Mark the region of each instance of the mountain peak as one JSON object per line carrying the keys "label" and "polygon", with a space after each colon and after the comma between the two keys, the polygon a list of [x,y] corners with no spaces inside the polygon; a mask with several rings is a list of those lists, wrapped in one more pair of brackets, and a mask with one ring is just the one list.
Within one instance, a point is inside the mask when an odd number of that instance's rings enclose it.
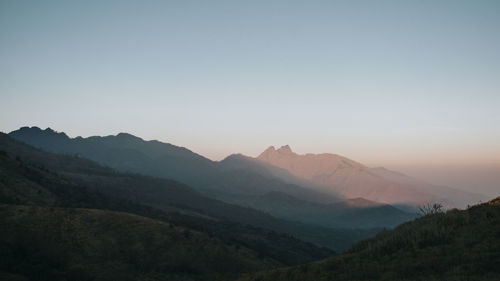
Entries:
{"label": "mountain peak", "polygon": [[280,147],[277,151],[281,153],[284,153],[289,154],[293,153],[293,152],[290,147],[289,145],[285,145],[281,147]]}
{"label": "mountain peak", "polygon": [[257,158],[263,159],[267,159],[268,157],[276,152],[276,150],[274,146],[269,146],[266,150],[261,153]]}
{"label": "mountain peak", "polygon": [[274,146],[270,146],[263,152],[274,152],[276,150]]}
{"label": "mountain peak", "polygon": [[31,136],[29,137],[38,136],[46,136],[66,139],[70,138],[63,132],[59,132],[55,131],[49,127],[47,127],[44,131],[40,128],[35,126],[31,127],[25,126],[26,127],[21,127],[20,129],[10,132],[9,135],[14,136],[24,136],[26,137]]}
{"label": "mountain peak", "polygon": [[121,132],[116,135],[117,138],[127,140],[142,140],[142,139],[138,137],[128,133]]}
{"label": "mountain peak", "polygon": [[[42,129],[36,126],[28,127],[30,126],[25,126],[21,127],[18,131],[34,131],[41,132],[42,130]],[[51,128],[46,128],[49,129]]]}
{"label": "mountain peak", "polygon": [[284,155],[289,155],[294,154],[289,145],[284,145],[277,149],[273,146],[268,147],[265,151],[260,154],[257,158],[263,160],[261,159],[266,160],[270,158],[271,157],[272,158],[279,154]]}

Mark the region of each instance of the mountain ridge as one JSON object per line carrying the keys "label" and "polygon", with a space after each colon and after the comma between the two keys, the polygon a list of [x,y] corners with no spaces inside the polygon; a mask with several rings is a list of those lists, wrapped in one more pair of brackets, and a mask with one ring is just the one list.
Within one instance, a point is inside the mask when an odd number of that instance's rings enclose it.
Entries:
{"label": "mountain ridge", "polygon": [[[12,156],[37,166],[41,166],[56,172],[69,179],[72,184],[87,186],[93,190],[120,200],[127,200],[168,212],[174,211],[201,218],[206,218],[235,223],[242,223],[265,229],[288,234],[308,242],[338,250],[344,249],[355,240],[374,233],[379,229],[353,229],[329,228],[276,218],[267,213],[246,207],[230,204],[207,197],[195,190],[181,183],[171,180],[151,177],[137,174],[121,173],[100,165],[85,158],[66,155],[61,155],[42,151],[14,139],[0,132],[0,150],[6,151]],[[217,223],[194,222],[195,225],[205,228],[213,228]]]}
{"label": "mountain ridge", "polygon": [[[327,153],[315,154],[310,153],[304,154],[298,154],[292,151],[290,147],[287,145],[277,150],[272,146],[267,149],[254,159],[256,159],[286,170],[298,177],[323,187],[323,191],[331,191],[341,195],[346,198],[353,198],[360,197],[374,201],[388,204],[417,206],[429,202],[441,202],[450,207],[460,207],[477,202],[485,196],[470,193],[456,189],[434,185],[412,178],[401,173],[392,171],[382,167],[370,168],[358,162],[336,154]],[[460,197],[468,198],[461,201]]]}
{"label": "mountain ridge", "polygon": [[[56,153],[82,156],[122,172],[130,172],[171,179],[187,184],[205,195],[232,204],[259,209],[277,217],[289,220],[299,219],[304,223],[314,222],[327,227],[354,227],[348,216],[341,222],[336,209],[316,205],[315,209],[294,217],[283,211],[288,208],[291,213],[296,213],[290,203],[295,201],[298,205],[303,205],[300,201],[284,199],[287,196],[279,196],[283,201],[268,201],[256,202],[256,198],[273,191],[314,203],[329,204],[344,200],[343,196],[339,196],[340,192],[322,189],[321,185],[293,174],[288,170],[265,163],[259,159],[231,155],[218,162],[212,161],[185,148],[156,141],[149,141],[124,133],[113,136],[78,138],[69,138],[50,129],[42,130],[36,127],[24,127],[8,134],[12,137],[45,150]],[[379,206],[386,211],[372,213],[372,219],[368,216],[363,216],[367,225],[371,227],[390,227],[413,217],[409,214],[403,215],[399,210],[387,211],[391,208]],[[267,152],[291,156],[295,155],[289,146],[285,145],[276,150],[274,147],[269,147]],[[343,157],[339,163],[348,167],[360,167],[360,164]],[[345,211],[359,213],[351,206],[345,205]],[[351,198],[364,197],[363,194],[355,194]],[[388,217],[379,217],[383,214]]]}
{"label": "mountain ridge", "polygon": [[[200,196],[195,191],[177,183],[143,176],[118,173],[107,168],[98,166],[89,160],[52,154],[31,148],[0,133],[0,203],[14,205],[30,205],[48,208],[54,207],[110,210],[129,213],[157,220],[163,220],[221,238],[226,242],[237,243],[284,264],[295,264],[327,255],[333,255],[333,251],[293,237],[289,232],[297,232],[297,236],[307,236],[313,240],[319,235],[330,236],[331,242],[335,241],[343,249],[348,243],[341,246],[351,238],[343,234],[349,230],[320,229],[279,220],[260,212],[228,204]],[[282,229],[277,232],[272,229]],[[97,175],[95,179],[90,175]],[[82,181],[82,177],[89,178]]]}

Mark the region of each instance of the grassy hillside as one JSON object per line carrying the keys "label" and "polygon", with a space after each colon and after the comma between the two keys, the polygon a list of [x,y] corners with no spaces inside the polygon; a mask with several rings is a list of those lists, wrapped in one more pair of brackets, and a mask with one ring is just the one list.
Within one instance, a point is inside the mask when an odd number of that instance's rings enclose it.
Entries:
{"label": "grassy hillside", "polygon": [[216,238],[199,232],[160,221],[124,213],[91,209],[55,208],[0,204],[0,214],[2,229],[0,233],[0,270],[24,276],[32,280],[213,280],[229,277],[237,273],[245,272],[274,267],[277,263],[246,248],[227,244]]}
{"label": "grassy hillside", "polygon": [[487,203],[474,206],[466,210],[451,210],[444,213],[428,215],[402,225],[393,230],[382,232],[375,237],[355,244],[350,250],[341,255],[318,262],[287,268],[258,273],[241,279],[246,281],[313,280],[498,280],[500,273],[500,197]]}

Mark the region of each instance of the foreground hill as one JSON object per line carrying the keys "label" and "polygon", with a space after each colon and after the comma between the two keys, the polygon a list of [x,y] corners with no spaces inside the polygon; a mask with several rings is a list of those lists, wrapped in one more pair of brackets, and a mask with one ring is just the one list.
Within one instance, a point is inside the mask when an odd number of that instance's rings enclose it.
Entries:
{"label": "foreground hill", "polygon": [[259,257],[257,253],[246,248],[227,244],[216,238],[197,231],[163,222],[125,213],[88,209],[51,208],[0,204],[0,213],[2,229],[0,233],[0,251],[3,255],[0,259],[0,271],[23,276],[30,280],[215,280],[238,273],[270,268],[276,265],[276,261],[263,257]]}
{"label": "foreground hill", "polygon": [[373,238],[357,243],[347,252],[338,256],[318,262],[255,274],[239,280],[271,281],[288,280],[286,281],[300,280],[417,280],[497,280],[500,275],[500,211],[500,197],[487,203],[474,206],[466,210],[458,210],[454,209],[446,212],[426,216],[404,224],[392,230],[383,232]]}
{"label": "foreground hill", "polygon": [[396,205],[403,205],[416,206],[428,202],[442,202],[449,207],[464,207],[468,204],[473,204],[485,199],[484,196],[446,187],[432,185],[393,171],[382,168],[371,168],[340,155],[326,153],[320,154],[310,154],[300,155],[292,151],[290,147],[287,145],[277,149],[271,146],[256,158],[263,162],[286,170],[295,176],[321,186],[323,191],[328,192],[348,198],[355,198],[359,197],[378,202]]}
{"label": "foreground hill", "polygon": [[[341,204],[342,199],[329,190],[328,194],[309,181],[301,179],[287,171],[242,155],[229,157],[219,162],[214,162],[184,148],[156,141],[145,141],[137,137],[123,133],[113,136],[81,138],[69,138],[65,133],[58,133],[50,129],[42,130],[36,127],[25,127],[10,133],[11,137],[44,150],[60,154],[79,155],[120,171],[138,173],[157,177],[173,179],[187,184],[207,196],[229,203],[260,210],[279,218],[331,228],[378,228],[391,227],[415,217],[390,206],[374,205],[369,208],[352,204]],[[337,245],[330,243],[320,235],[313,238],[302,236],[298,236],[306,240],[339,249]],[[154,200],[164,200],[151,191],[148,205]],[[144,192],[128,195],[143,197]],[[277,231],[292,233],[284,228]],[[225,212],[229,216],[239,212]],[[103,181],[97,179],[93,182],[97,184]],[[123,191],[117,190],[117,194],[124,194]],[[250,219],[256,216],[245,216]],[[298,231],[291,234],[297,235]]]}

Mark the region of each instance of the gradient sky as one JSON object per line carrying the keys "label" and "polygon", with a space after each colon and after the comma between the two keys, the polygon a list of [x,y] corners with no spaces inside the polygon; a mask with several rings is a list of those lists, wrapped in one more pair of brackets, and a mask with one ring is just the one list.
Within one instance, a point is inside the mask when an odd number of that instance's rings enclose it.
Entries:
{"label": "gradient sky", "polygon": [[220,159],[235,151],[254,156],[269,146],[289,144],[298,153],[332,152],[372,165],[399,165],[475,163],[500,163],[500,1],[419,0],[411,1],[129,1],[0,1],[0,130],[7,132],[26,125],[65,131],[71,136],[105,135],[129,132],[147,139],[156,139],[187,147],[212,159]]}

